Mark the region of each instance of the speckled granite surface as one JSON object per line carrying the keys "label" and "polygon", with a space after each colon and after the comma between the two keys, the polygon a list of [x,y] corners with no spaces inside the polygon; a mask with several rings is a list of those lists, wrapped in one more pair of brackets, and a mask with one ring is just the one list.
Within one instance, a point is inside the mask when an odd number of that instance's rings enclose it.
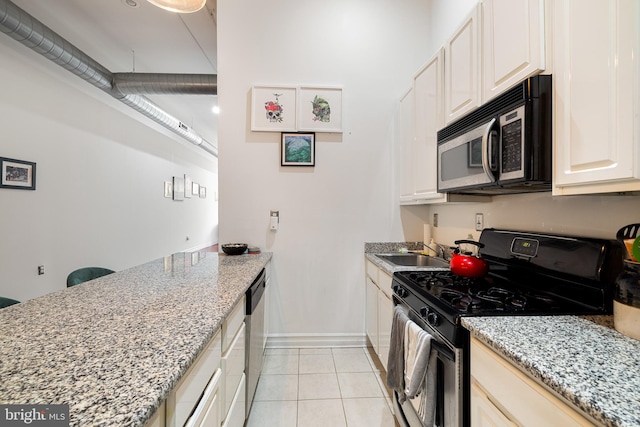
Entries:
{"label": "speckled granite surface", "polygon": [[271,254],[228,256],[202,252],[193,254],[177,254],[0,310],[0,404],[70,404],[70,426],[142,426],[147,422],[213,335],[260,271],[271,258]]}
{"label": "speckled granite surface", "polygon": [[640,426],[640,341],[625,336],[612,329],[611,315],[595,318],[570,316],[548,317],[487,317],[463,318],[463,324],[477,338],[491,347],[531,376],[549,387],[591,417],[607,426]]}

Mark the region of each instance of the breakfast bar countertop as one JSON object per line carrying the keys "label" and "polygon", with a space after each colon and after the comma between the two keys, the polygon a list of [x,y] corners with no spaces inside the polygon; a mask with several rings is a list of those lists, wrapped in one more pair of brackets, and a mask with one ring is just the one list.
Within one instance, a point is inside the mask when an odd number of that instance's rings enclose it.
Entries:
{"label": "breakfast bar countertop", "polygon": [[613,328],[612,316],[498,316],[494,317],[464,317],[461,323],[477,338],[528,375],[560,396],[569,404],[606,426],[640,426],[640,341],[622,335]]}
{"label": "breakfast bar countertop", "polygon": [[219,328],[224,320],[271,258],[271,253],[231,256],[209,252],[175,254],[0,310],[0,404],[36,405],[69,404],[71,426],[99,425],[104,426],[144,426]]}

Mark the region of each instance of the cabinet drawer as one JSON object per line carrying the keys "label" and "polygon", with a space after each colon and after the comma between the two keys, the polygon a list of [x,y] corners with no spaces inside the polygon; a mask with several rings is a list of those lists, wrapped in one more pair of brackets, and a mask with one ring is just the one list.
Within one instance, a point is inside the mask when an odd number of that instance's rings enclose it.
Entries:
{"label": "cabinet drawer", "polygon": [[220,422],[220,395],[219,391],[222,374],[222,370],[218,369],[210,381],[197,407],[185,425],[185,427],[193,427],[218,426]]}
{"label": "cabinet drawer", "polygon": [[378,269],[376,265],[370,261],[366,259],[366,272],[367,276],[371,278],[376,284],[378,280]]}
{"label": "cabinet drawer", "polygon": [[239,331],[228,350],[222,357],[222,367],[224,379],[223,390],[223,415],[228,412],[234,396],[244,374],[245,364],[245,324],[242,323]]}
{"label": "cabinet drawer", "polygon": [[246,403],[246,383],[244,374],[243,374],[239,385],[231,403],[229,411],[221,427],[243,427],[245,419],[246,409],[245,407]]}
{"label": "cabinet drawer", "polygon": [[194,363],[169,395],[166,402],[166,424],[168,427],[179,426],[183,426],[188,417],[199,400],[205,388],[216,371],[220,368],[221,356],[221,334],[218,332],[198,357]]}
{"label": "cabinet drawer", "polygon": [[226,319],[224,321],[222,327],[222,353],[226,352],[245,319],[245,297],[243,296]]}
{"label": "cabinet drawer", "polygon": [[379,288],[387,297],[392,298],[392,276],[380,270],[378,272],[378,280],[377,284]]}
{"label": "cabinet drawer", "polygon": [[524,426],[555,426],[559,427],[578,426],[591,426],[595,425],[543,387],[535,382],[504,359],[483,344],[472,338],[471,351],[471,370],[472,383],[475,382],[481,389],[486,391],[489,400],[516,424]]}

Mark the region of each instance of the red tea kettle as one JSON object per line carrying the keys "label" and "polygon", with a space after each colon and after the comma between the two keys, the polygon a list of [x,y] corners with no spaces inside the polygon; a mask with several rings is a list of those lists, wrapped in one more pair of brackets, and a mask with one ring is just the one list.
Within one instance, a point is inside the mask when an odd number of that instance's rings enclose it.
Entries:
{"label": "red tea kettle", "polygon": [[450,262],[450,271],[457,275],[467,277],[480,277],[485,275],[488,270],[488,266],[485,260],[476,255],[469,253],[462,254],[459,244],[471,244],[480,248],[484,247],[484,244],[471,240],[458,240],[454,242],[458,246],[453,250]]}

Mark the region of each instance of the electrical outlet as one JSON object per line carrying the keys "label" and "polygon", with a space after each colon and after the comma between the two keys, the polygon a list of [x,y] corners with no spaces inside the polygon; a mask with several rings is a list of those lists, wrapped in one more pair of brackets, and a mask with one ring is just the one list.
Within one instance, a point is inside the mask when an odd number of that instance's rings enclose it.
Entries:
{"label": "electrical outlet", "polygon": [[484,227],[484,223],[483,214],[481,213],[476,213],[475,216],[475,230],[478,231],[482,231]]}
{"label": "electrical outlet", "polygon": [[38,268],[38,275],[43,275],[45,271],[44,269],[44,265],[39,265]]}
{"label": "electrical outlet", "polygon": [[439,214],[435,213],[433,215],[433,227],[438,227],[438,215]]}

